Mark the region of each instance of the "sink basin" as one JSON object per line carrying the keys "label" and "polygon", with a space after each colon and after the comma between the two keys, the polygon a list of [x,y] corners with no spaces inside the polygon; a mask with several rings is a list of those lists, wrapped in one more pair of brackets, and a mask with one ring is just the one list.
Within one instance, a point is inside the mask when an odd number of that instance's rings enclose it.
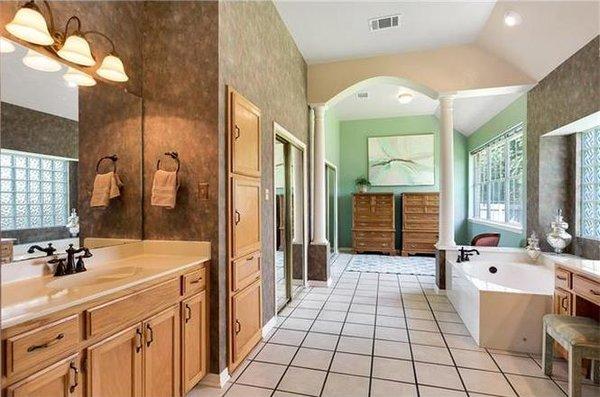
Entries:
{"label": "sink basin", "polygon": [[141,267],[131,266],[122,267],[90,270],[86,272],[56,278],[45,285],[52,289],[69,289],[94,285],[104,284],[121,280],[134,276],[141,271]]}

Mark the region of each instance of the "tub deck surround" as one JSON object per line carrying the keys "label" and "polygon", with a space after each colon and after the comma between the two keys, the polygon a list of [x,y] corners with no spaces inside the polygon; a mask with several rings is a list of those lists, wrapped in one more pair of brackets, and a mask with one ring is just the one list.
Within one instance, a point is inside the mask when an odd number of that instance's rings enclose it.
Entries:
{"label": "tub deck surround", "polygon": [[189,242],[144,241],[137,243],[93,250],[94,257],[86,259],[87,272],[58,277],[47,274],[46,257],[31,261],[13,263],[2,267],[2,287],[1,296],[2,302],[1,327],[4,329],[37,319],[61,311],[67,310],[112,295],[132,290],[141,285],[179,273],[210,260],[210,242]]}

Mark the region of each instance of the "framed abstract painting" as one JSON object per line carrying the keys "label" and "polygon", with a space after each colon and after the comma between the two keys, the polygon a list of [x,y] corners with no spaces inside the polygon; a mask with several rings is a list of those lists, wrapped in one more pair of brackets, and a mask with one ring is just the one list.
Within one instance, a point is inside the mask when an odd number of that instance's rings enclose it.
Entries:
{"label": "framed abstract painting", "polygon": [[435,176],[434,165],[434,134],[421,134],[419,135],[405,135],[368,138],[368,168],[369,180],[373,186],[400,186],[433,185]]}

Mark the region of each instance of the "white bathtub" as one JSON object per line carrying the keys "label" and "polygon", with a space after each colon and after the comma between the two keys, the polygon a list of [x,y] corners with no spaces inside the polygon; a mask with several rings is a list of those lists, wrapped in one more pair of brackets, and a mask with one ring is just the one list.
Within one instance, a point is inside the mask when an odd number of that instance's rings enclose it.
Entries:
{"label": "white bathtub", "polygon": [[[551,311],[554,283],[554,276],[552,268],[541,264],[532,264],[524,253],[512,250],[505,254],[495,251],[487,252],[483,249],[480,255],[468,262],[456,263],[456,251],[448,251],[446,267],[446,281],[447,295],[465,324],[472,336],[480,347],[535,353],[541,352],[542,316]],[[496,274],[489,271],[492,267],[496,268]]]}

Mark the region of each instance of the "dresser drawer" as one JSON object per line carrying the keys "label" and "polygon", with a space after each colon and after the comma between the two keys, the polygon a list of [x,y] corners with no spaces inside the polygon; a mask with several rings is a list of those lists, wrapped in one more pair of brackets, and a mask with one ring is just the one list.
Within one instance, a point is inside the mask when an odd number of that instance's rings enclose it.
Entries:
{"label": "dresser drawer", "polygon": [[354,228],[359,228],[382,229],[393,229],[394,227],[393,221],[389,221],[375,220],[371,221],[359,220],[355,220],[354,223]]}
{"label": "dresser drawer", "polygon": [[372,240],[356,239],[355,242],[355,249],[370,250],[376,251],[377,250],[385,250],[394,249],[395,245],[393,241],[376,241]]}
{"label": "dresser drawer", "polygon": [[59,358],[63,355],[74,352],[77,348],[80,333],[79,326],[79,319],[78,315],[73,315],[57,321],[27,332],[7,339],[6,342],[6,371],[8,375],[32,368],[45,362]]}
{"label": "dresser drawer", "polygon": [[154,286],[95,307],[87,310],[84,313],[86,324],[86,333],[87,337],[91,337],[117,330],[120,327],[134,322],[148,316],[152,312],[171,305],[179,300],[180,294],[180,279],[174,278]]}
{"label": "dresser drawer", "polygon": [[425,222],[421,221],[404,221],[403,225],[403,229],[408,230],[433,232],[438,231],[439,227],[437,220],[435,221],[429,221]]}
{"label": "dresser drawer", "polygon": [[261,253],[259,251],[232,262],[231,276],[231,290],[234,292],[240,291],[261,277]]}
{"label": "dresser drawer", "polygon": [[195,294],[205,289],[206,285],[206,268],[202,268],[187,273],[182,276],[182,290],[181,294],[187,297]]}
{"label": "dresser drawer", "polygon": [[424,222],[437,222],[439,217],[435,214],[430,214],[424,213],[422,214],[405,214],[404,219],[405,221]]}
{"label": "dresser drawer", "polygon": [[354,231],[354,235],[355,239],[367,240],[380,241],[382,240],[387,241],[394,241],[395,236],[395,232],[391,231],[392,232],[378,231]]}
{"label": "dresser drawer", "polygon": [[428,243],[436,243],[438,239],[438,233],[432,233],[410,232],[406,232],[402,234],[403,242]]}
{"label": "dresser drawer", "polygon": [[556,268],[555,271],[555,287],[558,287],[563,289],[568,290],[571,288],[571,274],[570,272],[560,268]]}
{"label": "dresser drawer", "polygon": [[429,242],[431,243],[423,242],[406,242],[406,240],[403,244],[403,250],[408,251],[413,251],[428,252],[435,251],[435,243]]}
{"label": "dresser drawer", "polygon": [[600,284],[594,281],[585,278],[578,275],[573,275],[573,281],[572,279],[573,286],[572,288],[575,293],[580,295],[584,297],[594,303],[600,306]]}

